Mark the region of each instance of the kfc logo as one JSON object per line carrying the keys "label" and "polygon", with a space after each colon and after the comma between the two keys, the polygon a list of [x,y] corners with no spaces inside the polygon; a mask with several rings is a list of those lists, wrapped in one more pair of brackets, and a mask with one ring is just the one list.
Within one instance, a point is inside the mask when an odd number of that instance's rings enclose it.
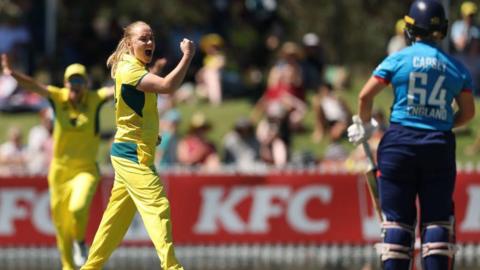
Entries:
{"label": "kfc logo", "polygon": [[[324,233],[329,229],[329,220],[325,218],[313,218],[308,215],[306,211],[306,205],[312,200],[317,200],[326,206],[330,203],[333,195],[330,187],[326,185],[309,185],[296,190],[288,186],[268,186],[236,187],[229,189],[220,186],[206,187],[201,190],[201,198],[202,203],[199,215],[194,227],[194,232],[198,234],[216,234],[220,228],[232,234],[251,233],[255,234],[266,233],[270,230],[270,219],[284,216],[285,219],[292,229],[300,233],[315,233],[319,234]],[[250,198],[252,202],[250,207],[247,221],[242,219],[236,209],[238,204]]]}
{"label": "kfc logo", "polygon": [[49,216],[49,196],[48,191],[43,191],[39,192],[32,188],[2,188],[0,191],[0,236],[11,236],[16,234],[16,222],[23,221],[29,221],[38,232],[48,235],[54,235],[54,228]]}

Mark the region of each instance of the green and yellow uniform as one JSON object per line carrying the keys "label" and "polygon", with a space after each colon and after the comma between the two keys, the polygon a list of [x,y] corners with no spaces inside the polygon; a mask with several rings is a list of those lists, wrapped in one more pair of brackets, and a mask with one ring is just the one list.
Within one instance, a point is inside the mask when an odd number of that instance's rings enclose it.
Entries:
{"label": "green and yellow uniform", "polygon": [[70,89],[52,86],[47,86],[48,98],[52,106],[55,115],[53,137],[53,156],[48,176],[52,217],[56,230],[57,245],[61,256],[63,270],[75,270],[72,258],[72,242],[84,240],[88,217],[88,210],[99,179],[99,174],[96,162],[97,151],[99,144],[99,113],[101,106],[106,100],[108,96],[108,90],[103,88],[96,91],[86,90],[78,104],[73,104],[68,98]]}
{"label": "green and yellow uniform", "polygon": [[115,76],[115,90],[116,118],[117,130],[111,150],[111,158],[115,173],[115,179],[110,199],[92,244],[87,262],[81,269],[85,270],[100,269],[114,250],[121,242],[137,210],[139,211],[147,231],[155,247],[163,269],[183,269],[175,257],[171,234],[170,209],[162,183],[154,167],[154,155],[158,137],[158,115],[156,103],[157,94],[141,91],[135,88],[148,72],[144,64],[127,53],[118,64]]}

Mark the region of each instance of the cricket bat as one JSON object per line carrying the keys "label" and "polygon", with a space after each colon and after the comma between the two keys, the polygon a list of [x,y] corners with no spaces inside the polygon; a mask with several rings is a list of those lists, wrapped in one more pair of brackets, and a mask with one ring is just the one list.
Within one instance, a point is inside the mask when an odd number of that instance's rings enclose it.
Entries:
{"label": "cricket bat", "polygon": [[[380,222],[383,222],[383,217],[382,212],[380,206],[378,186],[377,177],[376,178],[377,169],[369,143],[365,140],[362,144],[368,163],[368,167],[365,173],[366,180],[370,195],[376,212]],[[362,125],[362,121],[358,115],[353,115],[352,120],[353,124],[358,125]]]}
{"label": "cricket bat", "polygon": [[383,222],[383,217],[382,212],[380,206],[378,186],[377,177],[376,178],[377,169],[370,146],[366,140],[362,144],[364,151],[368,161],[368,167],[365,173],[367,184],[372,201],[378,217],[379,217],[380,222]]}

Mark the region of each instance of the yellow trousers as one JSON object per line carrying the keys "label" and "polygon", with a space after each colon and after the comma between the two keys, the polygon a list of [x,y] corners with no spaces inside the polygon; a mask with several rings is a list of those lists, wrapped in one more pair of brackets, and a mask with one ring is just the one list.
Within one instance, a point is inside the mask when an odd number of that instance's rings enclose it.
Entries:
{"label": "yellow trousers", "polygon": [[88,218],[89,208],[99,180],[99,176],[98,169],[95,163],[88,165],[79,166],[58,164],[52,162],[49,172],[48,179],[50,195],[50,201],[52,217],[56,232],[57,246],[60,254],[63,270],[75,270],[72,255],[72,245],[74,240],[81,241],[85,240],[85,234]]}
{"label": "yellow trousers", "polygon": [[138,210],[148,233],[155,247],[157,253],[160,259],[161,265],[164,270],[174,270],[183,269],[175,255],[172,239],[169,202],[165,195],[163,185],[155,170],[147,166],[133,162],[129,160],[111,156],[112,162],[115,172],[115,179],[109,202],[105,211],[91,247],[87,263],[80,269],[84,270],[101,269],[114,250],[121,242],[137,210]]}

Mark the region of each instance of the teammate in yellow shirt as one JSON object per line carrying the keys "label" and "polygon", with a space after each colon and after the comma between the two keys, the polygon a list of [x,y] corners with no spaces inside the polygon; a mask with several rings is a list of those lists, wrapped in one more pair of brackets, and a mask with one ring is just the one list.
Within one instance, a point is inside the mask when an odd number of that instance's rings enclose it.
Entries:
{"label": "teammate in yellow shirt", "polygon": [[116,82],[115,92],[117,132],[111,150],[111,158],[115,173],[115,179],[109,202],[91,247],[88,259],[82,270],[101,269],[111,254],[122,240],[137,210],[139,211],[147,231],[154,244],[164,270],[184,269],[176,258],[172,241],[169,203],[162,184],[154,166],[155,147],[158,141],[158,115],[156,103],[158,93],[170,93],[179,87],[184,78],[195,51],[194,45],[192,41],[185,39],[180,43],[180,48],[183,53],[183,57],[175,68],[164,78],[148,72],[145,65],[151,62],[155,47],[154,36],[149,25],[139,21],[131,24],[125,28],[123,37],[119,43],[117,49],[108,59],[107,65],[112,67],[112,76]]}
{"label": "teammate in yellow shirt", "polygon": [[[52,217],[56,230],[57,245],[61,258],[63,270],[71,270],[75,269],[74,265],[80,266],[85,263],[87,255],[87,249],[84,241],[87,224],[89,207],[99,181],[99,174],[96,159],[99,142],[99,112],[102,104],[112,96],[114,92],[113,87],[107,87],[94,91],[87,89],[87,75],[85,67],[80,64],[72,64],[66,68],[64,76],[64,87],[47,86],[37,82],[31,77],[11,69],[5,53],[2,57],[3,73],[12,75],[24,89],[35,92],[47,98],[50,102],[55,114],[53,137],[53,157],[50,167],[48,177]],[[72,257],[72,246],[74,251]]]}

